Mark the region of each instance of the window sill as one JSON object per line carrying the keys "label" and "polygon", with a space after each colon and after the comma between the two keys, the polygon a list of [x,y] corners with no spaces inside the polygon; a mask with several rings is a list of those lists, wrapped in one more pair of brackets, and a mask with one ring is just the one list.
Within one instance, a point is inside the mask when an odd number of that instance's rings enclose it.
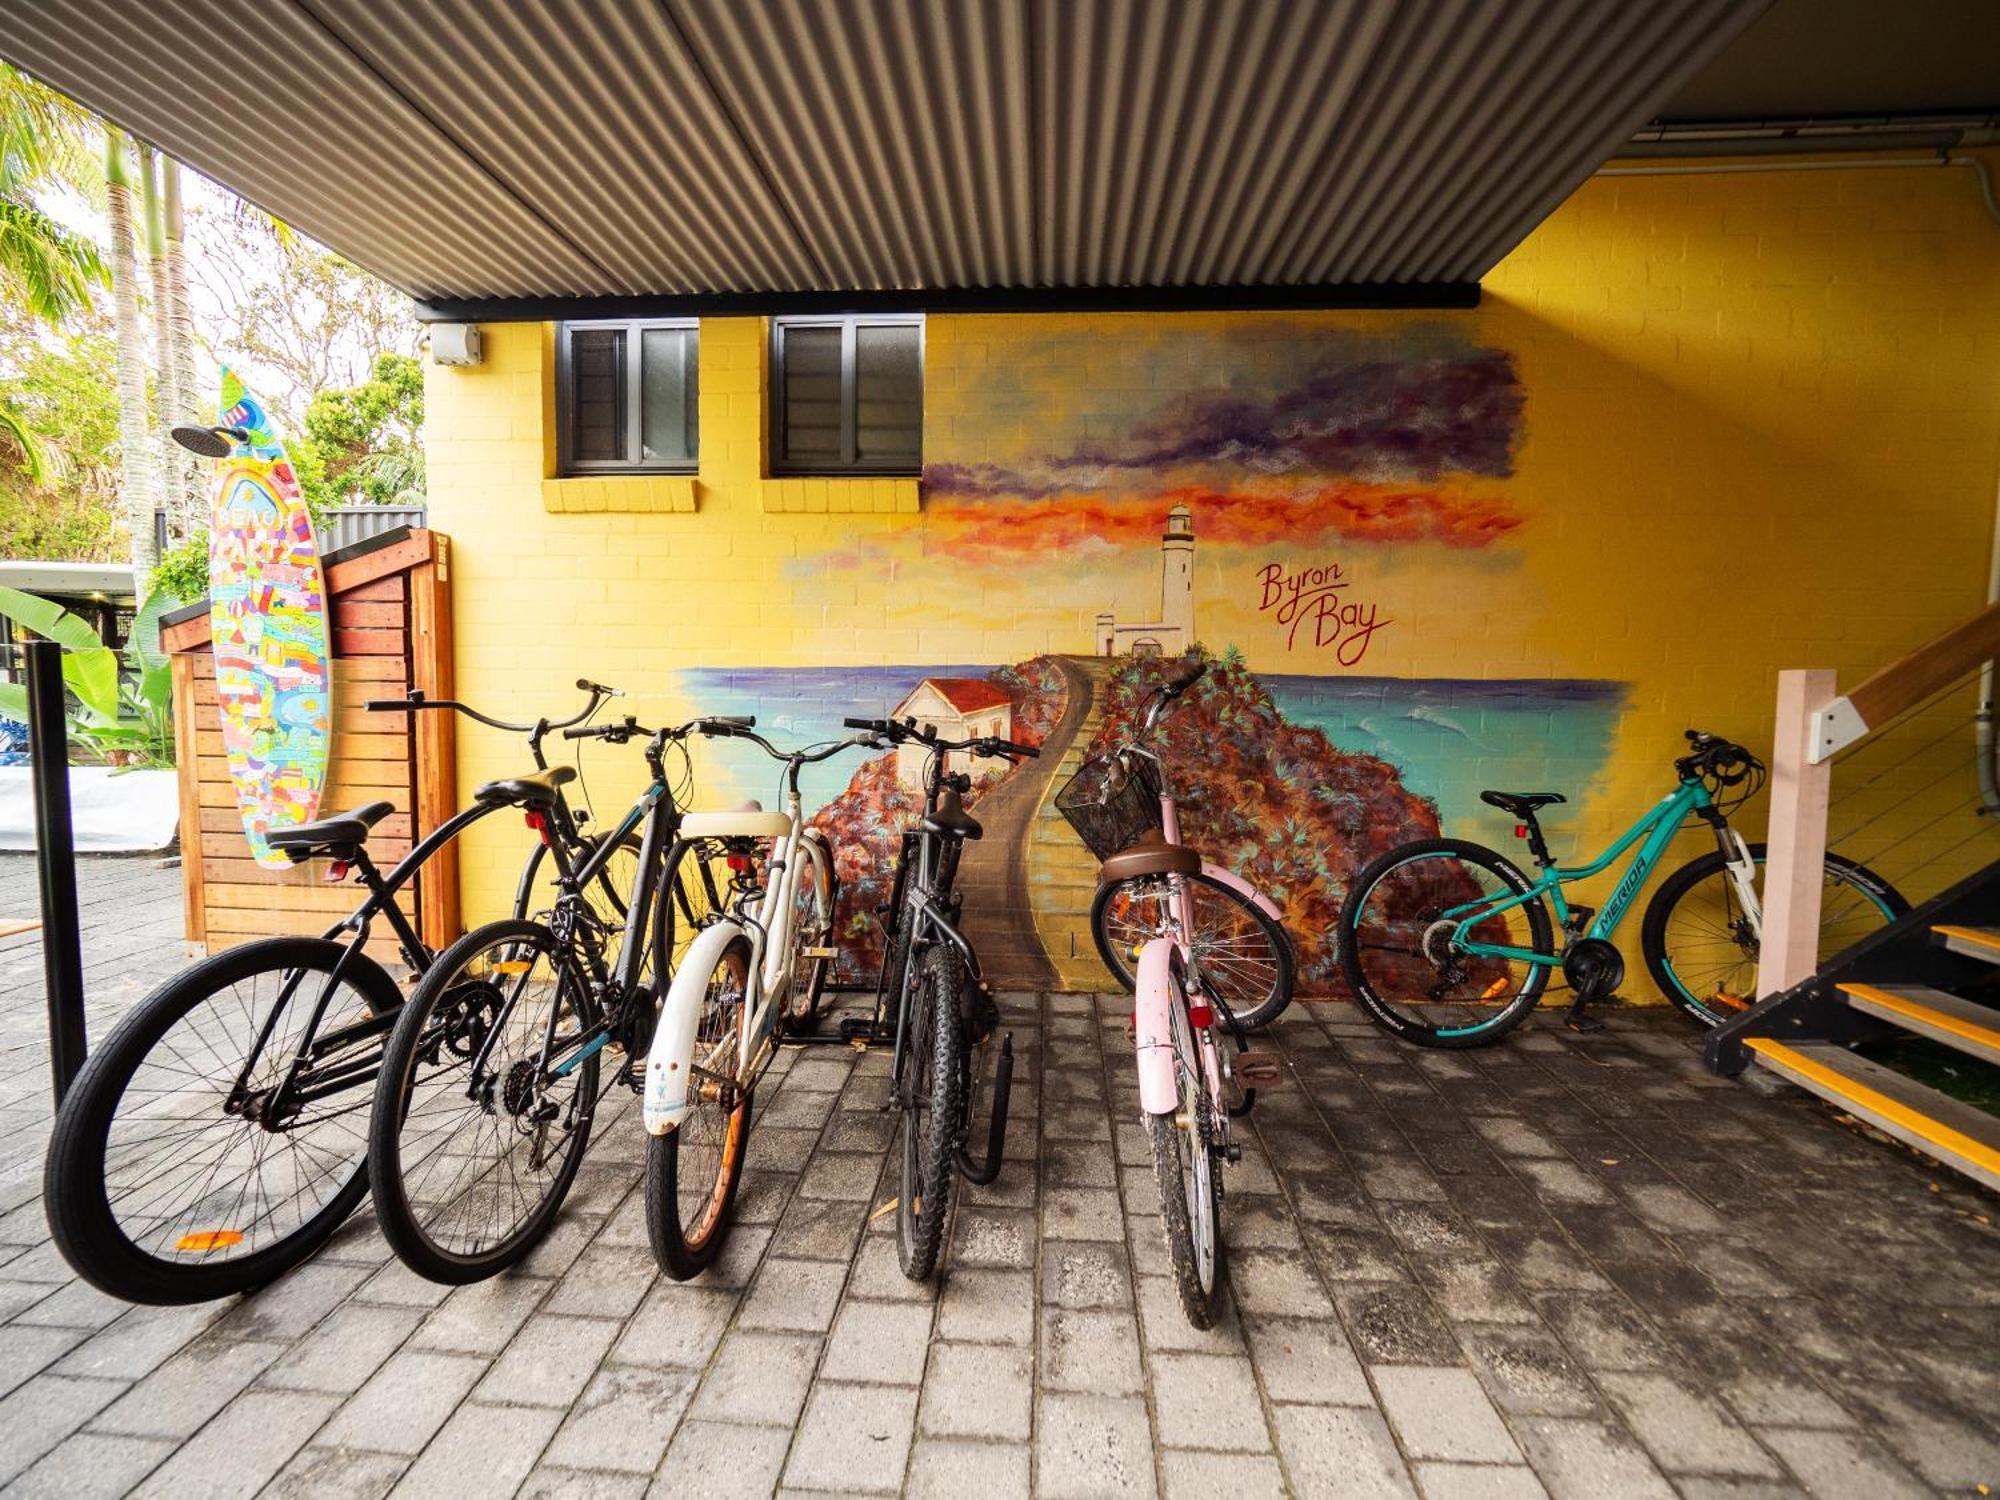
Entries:
{"label": "window sill", "polygon": [[551,513],[692,513],[698,510],[696,478],[691,475],[625,475],[608,477],[582,476],[543,479],[542,498],[544,509]]}
{"label": "window sill", "polygon": [[918,513],[920,481],[914,476],[883,478],[828,478],[774,477],[763,480],[761,487],[763,509],[769,513],[879,514]]}

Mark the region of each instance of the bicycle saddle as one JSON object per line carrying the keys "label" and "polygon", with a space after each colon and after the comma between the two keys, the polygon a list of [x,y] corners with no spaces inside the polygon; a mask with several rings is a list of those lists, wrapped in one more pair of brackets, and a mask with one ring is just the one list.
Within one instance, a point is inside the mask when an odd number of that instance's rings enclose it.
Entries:
{"label": "bicycle saddle", "polygon": [[373,826],[394,812],[393,803],[377,800],[334,817],[268,831],[266,841],[270,847],[284,852],[295,863],[321,855],[349,859],[365,840]]}
{"label": "bicycle saddle", "polygon": [[1508,812],[1521,819],[1531,818],[1536,809],[1547,805],[1565,803],[1567,798],[1562,794],[1550,792],[1524,793],[1512,793],[1493,790],[1485,790],[1480,793],[1481,801]]}
{"label": "bicycle saddle", "polygon": [[473,797],[480,803],[495,805],[518,805],[535,808],[545,808],[553,805],[557,788],[575,779],[577,773],[573,766],[560,765],[521,777],[488,782],[477,788]]}
{"label": "bicycle saddle", "polygon": [[936,811],[924,818],[922,827],[927,831],[944,834],[972,841],[980,839],[983,833],[983,826],[965,810],[957,791],[947,788],[941,793]]}
{"label": "bicycle saddle", "polygon": [[1160,832],[1154,829],[1148,832],[1139,842],[1103,861],[1099,876],[1100,882],[1107,885],[1130,879],[1148,876],[1198,873],[1202,864],[1200,853],[1185,846],[1168,844]]}

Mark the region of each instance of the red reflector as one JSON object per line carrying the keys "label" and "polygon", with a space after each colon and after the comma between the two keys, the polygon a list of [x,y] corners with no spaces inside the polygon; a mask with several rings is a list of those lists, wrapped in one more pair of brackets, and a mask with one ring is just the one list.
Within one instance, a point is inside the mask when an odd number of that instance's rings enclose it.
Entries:
{"label": "red reflector", "polygon": [[547,820],[544,814],[538,810],[528,810],[524,815],[526,826],[537,833],[541,838],[545,846],[549,843],[547,827]]}
{"label": "red reflector", "polygon": [[343,882],[347,877],[351,868],[349,862],[343,861],[335,861],[329,866],[326,877],[326,882],[336,884]]}
{"label": "red reflector", "polygon": [[1528,827],[1524,824],[1517,824],[1515,830],[1515,836],[1518,838],[1526,838],[1528,835]]}
{"label": "red reflector", "polygon": [[1213,1025],[1215,1018],[1213,1008],[1205,1002],[1191,1002],[1190,1007],[1190,1022],[1196,1029],[1204,1029]]}
{"label": "red reflector", "polygon": [[727,857],[728,867],[735,873],[747,873],[751,868],[751,860],[749,856],[741,855],[731,855]]}

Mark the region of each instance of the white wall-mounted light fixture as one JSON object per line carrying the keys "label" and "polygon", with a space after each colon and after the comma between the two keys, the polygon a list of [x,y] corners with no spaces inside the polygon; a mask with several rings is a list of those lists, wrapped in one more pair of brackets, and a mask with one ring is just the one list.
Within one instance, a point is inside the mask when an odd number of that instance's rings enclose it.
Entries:
{"label": "white wall-mounted light fixture", "polygon": [[432,361],[441,366],[477,366],[482,362],[483,354],[480,327],[475,323],[435,323],[430,326],[430,349]]}

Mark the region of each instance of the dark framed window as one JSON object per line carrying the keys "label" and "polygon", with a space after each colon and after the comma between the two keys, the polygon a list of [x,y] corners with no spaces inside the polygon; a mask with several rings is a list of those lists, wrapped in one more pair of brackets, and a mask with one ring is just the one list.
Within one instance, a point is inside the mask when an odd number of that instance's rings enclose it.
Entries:
{"label": "dark framed window", "polygon": [[787,317],[773,319],[771,362],[771,473],[779,475],[915,475],[921,469],[924,320],[921,314]]}
{"label": "dark framed window", "polygon": [[698,324],[691,320],[595,320],[560,323],[557,333],[558,447],[559,471],[565,474],[644,473],[693,473],[698,465]]}

